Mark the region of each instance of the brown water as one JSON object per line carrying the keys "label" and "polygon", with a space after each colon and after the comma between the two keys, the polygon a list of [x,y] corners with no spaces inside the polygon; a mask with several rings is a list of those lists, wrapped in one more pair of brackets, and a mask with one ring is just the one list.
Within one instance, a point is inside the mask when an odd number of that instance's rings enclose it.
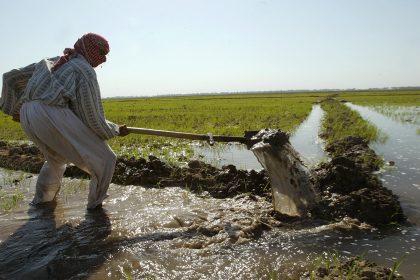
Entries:
{"label": "brown water", "polygon": [[[383,117],[374,122],[381,128],[390,125],[389,144],[375,145],[375,149],[385,156],[386,160],[394,160],[397,166],[380,174],[384,184],[400,196],[406,214],[415,225],[387,232],[376,231],[364,233],[338,231],[332,226],[309,227],[298,229],[278,227],[268,231],[254,230],[272,205],[261,198],[243,195],[232,199],[215,199],[204,195],[200,197],[180,188],[148,189],[136,186],[111,185],[108,199],[101,211],[86,212],[87,181],[66,179],[55,207],[33,208],[28,205],[33,195],[36,176],[28,174],[0,169],[0,183],[3,194],[14,194],[18,188],[25,199],[10,211],[0,210],[0,279],[44,279],[48,278],[75,279],[184,279],[268,279],[272,276],[295,276],[317,255],[326,251],[336,250],[345,255],[365,254],[367,258],[385,266],[392,266],[394,261],[406,255],[399,271],[408,279],[419,279],[420,239],[419,221],[420,201],[419,149],[417,144],[420,136],[415,134],[415,127],[393,122],[387,118]],[[366,116],[377,115],[369,110],[365,110]]]}
{"label": "brown water", "polygon": [[[1,211],[0,220],[0,270],[4,278],[41,279],[56,277],[67,279],[122,279],[125,275],[132,275],[139,278],[149,276],[158,279],[255,279],[283,267],[291,272],[293,267],[307,258],[302,250],[294,251],[294,239],[298,240],[307,235],[304,231],[277,231],[255,241],[246,234],[257,218],[271,209],[271,204],[262,199],[244,196],[231,199],[216,199],[204,196],[200,197],[178,188],[156,189],[147,189],[136,186],[125,186],[111,185],[109,192],[111,196],[101,211],[85,211],[87,192],[86,181],[66,179],[58,199],[57,205],[40,208],[29,207],[28,203],[32,197],[36,176],[26,178],[28,174],[1,170],[2,178],[7,178],[2,185],[4,191],[12,193],[12,188],[18,187],[24,195],[24,201],[10,212]],[[16,186],[12,183],[15,179],[21,180]]]}

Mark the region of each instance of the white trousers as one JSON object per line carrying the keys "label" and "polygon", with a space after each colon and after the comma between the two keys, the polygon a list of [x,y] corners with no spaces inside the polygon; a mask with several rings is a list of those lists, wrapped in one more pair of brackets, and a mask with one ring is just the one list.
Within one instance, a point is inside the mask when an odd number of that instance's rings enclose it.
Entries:
{"label": "white trousers", "polygon": [[115,168],[116,160],[116,156],[109,146],[105,141],[101,139],[76,116],[70,109],[46,105],[38,101],[33,101],[23,104],[20,113],[21,126],[27,135],[39,148],[45,157],[46,161],[41,170],[36,185],[36,192],[32,203],[35,204],[54,200],[60,188],[61,182],[67,163],[71,162],[81,169],[90,174],[91,178],[89,186],[89,191],[87,208],[93,208],[99,205],[107,197],[107,193]]}

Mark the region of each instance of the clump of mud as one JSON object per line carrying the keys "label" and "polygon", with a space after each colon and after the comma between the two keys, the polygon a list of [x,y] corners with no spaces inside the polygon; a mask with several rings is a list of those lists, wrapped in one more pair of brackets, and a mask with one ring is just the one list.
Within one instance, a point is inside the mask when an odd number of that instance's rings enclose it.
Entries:
{"label": "clump of mud", "polygon": [[380,161],[372,149],[370,149],[367,141],[362,138],[351,136],[327,146],[326,149],[332,159],[329,162],[323,163],[313,170],[314,174],[315,184],[320,196],[320,200],[317,206],[312,212],[317,216],[329,220],[340,220],[347,216],[354,218],[372,225],[384,225],[392,223],[400,223],[406,220],[397,196],[393,194],[391,190],[386,189],[378,178],[373,172],[379,169]]}
{"label": "clump of mud", "polygon": [[331,264],[327,267],[322,265],[318,267],[309,275],[311,279],[328,279],[332,280],[351,279],[391,279],[400,280],[405,279],[401,276],[397,275],[391,271],[391,269],[380,266],[375,263],[369,261],[359,257],[353,257],[346,260],[341,260]]}

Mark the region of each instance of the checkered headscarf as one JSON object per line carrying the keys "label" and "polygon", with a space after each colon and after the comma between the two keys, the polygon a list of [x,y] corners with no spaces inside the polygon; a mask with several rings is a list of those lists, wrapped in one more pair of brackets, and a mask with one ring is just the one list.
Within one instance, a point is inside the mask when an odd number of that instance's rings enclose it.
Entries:
{"label": "checkered headscarf", "polygon": [[109,45],[107,40],[103,37],[97,34],[93,33],[87,33],[80,38],[74,45],[74,49],[70,48],[67,48],[63,51],[64,55],[57,61],[53,67],[53,70],[57,70],[60,66],[64,64],[70,60],[72,55],[76,53],[83,55],[92,67],[95,67],[106,61],[106,56],[109,52]]}

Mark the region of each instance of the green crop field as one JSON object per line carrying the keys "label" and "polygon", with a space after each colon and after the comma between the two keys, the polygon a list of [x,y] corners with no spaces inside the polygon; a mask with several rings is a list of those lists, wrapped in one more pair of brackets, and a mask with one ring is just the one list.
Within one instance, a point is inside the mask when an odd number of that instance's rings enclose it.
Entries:
{"label": "green crop field", "polygon": [[[221,135],[229,135],[242,136],[246,130],[259,130],[267,127],[281,129],[290,133],[309,115],[313,102],[319,99],[319,95],[305,94],[239,94],[237,95],[206,95],[167,97],[139,98],[131,99],[105,99],[103,103],[107,119],[116,123],[137,127],[205,134],[209,133]],[[116,137],[109,141],[112,148],[119,154],[139,155],[144,156],[152,152],[159,155],[181,149],[188,151],[188,141],[183,141],[160,137],[131,134],[125,137]],[[0,126],[1,140],[23,140],[27,139],[18,123],[12,121],[10,117],[0,114],[1,121]]]}
{"label": "green crop field", "polygon": [[368,92],[342,93],[338,94],[337,97],[351,102],[358,105],[367,106],[372,109],[397,121],[402,122],[406,122],[420,125],[420,90],[407,90],[405,91],[386,91]]}
{"label": "green crop field", "polygon": [[366,106],[382,106],[387,105],[410,106],[420,106],[420,90],[394,90],[392,91],[368,91],[346,92],[341,92],[336,94],[336,97],[342,99],[349,101],[355,104]]}
{"label": "green crop field", "polygon": [[[204,134],[209,133],[216,135],[227,135],[242,136],[246,130],[258,130],[269,127],[291,132],[306,118],[311,109],[312,104],[318,97],[305,95],[272,94],[270,95],[233,95],[211,96],[165,97],[115,100],[105,100],[104,105],[107,118],[119,124],[125,124],[129,126]],[[110,145],[120,153],[137,154],[147,154],[160,149],[161,153],[172,152],[178,148],[188,152],[188,141],[182,141],[165,138],[140,135],[130,135],[124,138],[118,137],[110,140]]]}
{"label": "green crop field", "polygon": [[349,136],[355,136],[363,138],[369,141],[377,141],[384,137],[377,128],[377,127],[362,118],[360,114],[334,99],[335,100],[327,100],[321,103],[322,108],[326,113],[322,121],[321,134],[325,141],[329,144],[339,140],[341,140]]}
{"label": "green crop field", "polygon": [[[360,105],[375,106],[396,105],[405,107],[409,105],[417,107],[420,103],[420,91],[384,91],[368,92],[340,92],[274,93],[247,94],[205,95],[196,95],[123,99],[105,99],[103,103],[107,119],[116,123],[137,127],[204,134],[243,136],[245,130],[259,130],[265,128],[273,128],[280,129],[292,133],[309,114],[313,103],[329,96],[350,101]],[[145,156],[152,153],[158,156],[169,157],[176,157],[179,151],[190,155],[189,140],[177,140],[169,138],[131,134],[126,137],[116,137],[108,142],[118,155],[124,154],[136,156]],[[0,140],[13,141],[27,139],[19,124],[12,121],[10,117],[0,113]]]}

